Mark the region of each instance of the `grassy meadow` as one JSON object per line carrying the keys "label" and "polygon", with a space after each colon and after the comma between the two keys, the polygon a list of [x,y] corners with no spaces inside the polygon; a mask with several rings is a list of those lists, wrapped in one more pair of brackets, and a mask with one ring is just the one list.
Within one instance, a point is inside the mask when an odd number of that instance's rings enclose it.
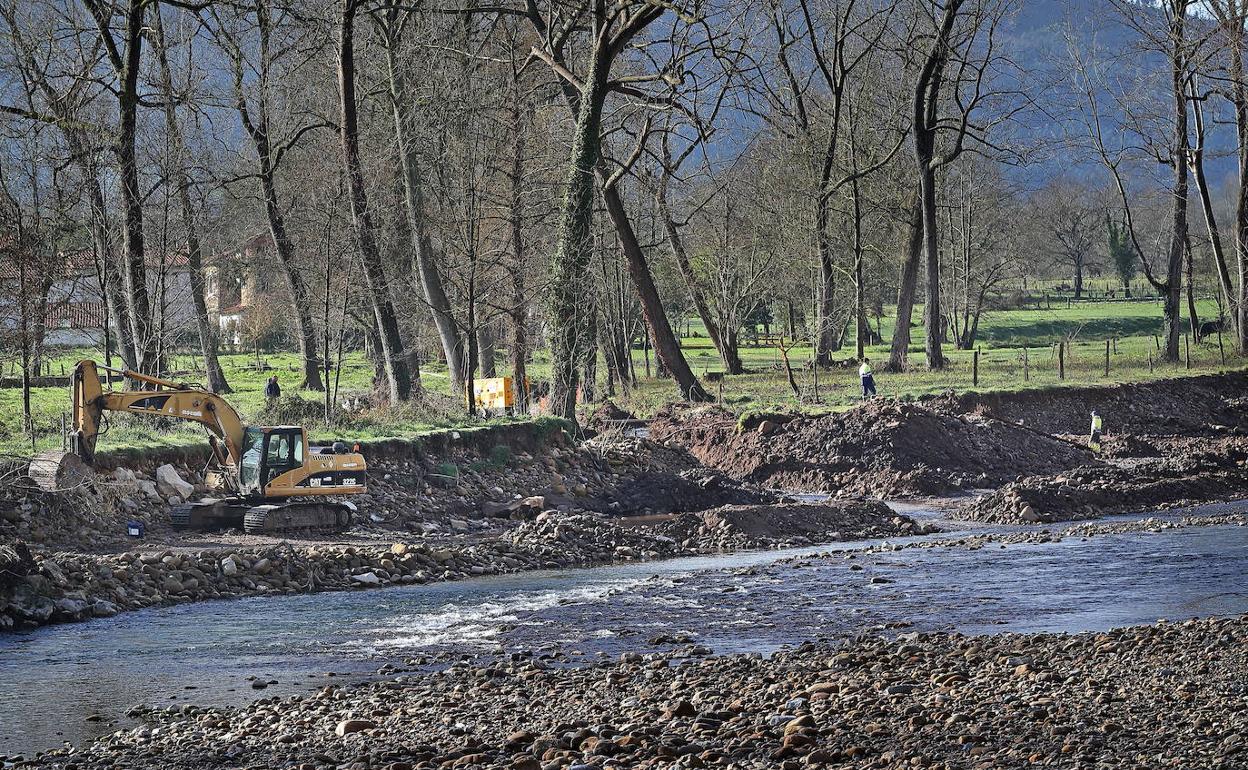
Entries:
{"label": "grassy meadow", "polygon": [[[923,368],[921,329],[915,328],[911,371],[896,374],[878,371],[888,356],[888,345],[869,347],[880,395],[913,398],[950,391],[999,390],[1136,381],[1241,368],[1248,362],[1234,352],[1228,335],[1221,352],[1214,337],[1200,344],[1190,339],[1191,367],[1157,364],[1155,335],[1161,332],[1160,305],[1156,300],[1068,303],[1063,299],[1046,308],[990,311],[981,319],[979,385],[973,383],[973,352],[945,348],[950,365],[938,373]],[[299,423],[307,425],[314,439],[410,436],[440,428],[489,422],[464,416],[449,393],[444,367],[432,362],[421,371],[428,396],[422,401],[397,407],[338,414],[331,425],[324,422],[323,394],[296,391],[298,359],[295,353],[275,352],[260,356],[269,369],[257,367],[254,353],[225,354],[222,359],[233,392],[227,398],[247,420],[264,424]],[[791,389],[779,350],[775,346],[743,347],[740,354],[749,373],[705,384],[710,393],[734,411],[792,408],[823,411],[847,408],[859,400],[859,386],[852,342],[835,356],[838,366],[817,372],[809,365],[813,352],[810,346],[797,345],[787,350],[801,398]],[[193,444],[204,441],[202,428],[185,423],[132,419],[116,415],[100,442],[101,449]],[[60,447],[60,422],[70,406],[67,387],[34,388],[32,398],[36,449]],[[651,414],[676,396],[671,382],[646,376],[648,356],[654,372],[653,352],[632,351],[640,383],[629,394],[615,394],[615,401],[640,415]],[[29,455],[32,439],[21,431],[21,388],[0,388],[0,454]],[[722,371],[718,356],[698,324],[690,324],[682,343],[691,366],[698,375]],[[372,369],[359,352],[347,356],[339,377],[339,394],[343,400],[369,392]],[[177,356],[174,379],[191,382],[203,381],[195,356]],[[276,407],[266,407],[262,389],[269,374],[278,374],[285,396]],[[55,375],[91,351],[59,351],[49,364]],[[1056,349],[1059,339],[1072,338],[1064,379],[1059,378]],[[542,351],[530,367],[530,376],[536,380],[549,375],[549,355]],[[1202,318],[1216,318],[1217,306],[1209,299],[1197,306]],[[1110,340],[1110,372],[1104,373],[1106,340]],[[891,337],[890,318],[881,326],[885,340]]]}

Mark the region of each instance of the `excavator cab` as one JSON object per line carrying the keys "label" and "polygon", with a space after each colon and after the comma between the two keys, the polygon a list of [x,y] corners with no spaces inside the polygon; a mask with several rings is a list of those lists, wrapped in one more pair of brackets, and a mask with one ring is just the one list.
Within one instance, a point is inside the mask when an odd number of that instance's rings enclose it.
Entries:
{"label": "excavator cab", "polygon": [[300,427],[284,426],[280,427],[249,427],[244,430],[243,452],[239,466],[240,490],[244,495],[264,496],[269,485],[284,474],[304,468],[304,461],[306,440],[304,429]]}

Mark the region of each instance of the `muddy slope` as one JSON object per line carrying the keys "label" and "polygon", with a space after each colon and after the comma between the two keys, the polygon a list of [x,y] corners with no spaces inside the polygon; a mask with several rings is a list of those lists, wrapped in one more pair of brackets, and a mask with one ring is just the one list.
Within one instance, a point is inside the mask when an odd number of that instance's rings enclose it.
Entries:
{"label": "muddy slope", "polygon": [[1248,432],[1248,411],[1242,400],[1248,396],[1248,372],[1233,372],[1224,374],[1177,378],[1144,383],[1079,387],[1068,387],[984,394],[974,393],[936,400],[945,407],[963,413],[979,411],[1005,421],[1019,423],[1042,432],[1054,434],[1083,433],[1088,429],[1090,411],[1096,409],[1103,417],[1106,430],[1151,435],[1198,435],[1229,432]]}
{"label": "muddy slope", "polygon": [[900,497],[946,493],[960,489],[996,487],[1025,474],[1050,474],[1088,463],[1093,457],[1084,447],[1021,426],[980,415],[950,413],[931,406],[878,399],[843,413],[814,418],[788,415],[763,416],[739,423],[732,415],[722,410],[674,408],[660,415],[651,426],[651,437],[684,448],[704,463],[739,479],[773,488],[825,492],[838,496]]}

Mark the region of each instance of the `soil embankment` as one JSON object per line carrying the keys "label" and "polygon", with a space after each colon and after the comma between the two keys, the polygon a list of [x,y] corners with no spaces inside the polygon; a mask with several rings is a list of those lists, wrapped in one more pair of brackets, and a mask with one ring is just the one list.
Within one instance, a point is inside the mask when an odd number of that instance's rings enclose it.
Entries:
{"label": "soil embankment", "polygon": [[550,668],[546,658],[519,653],[510,660],[347,687],[327,687],[303,699],[270,698],[236,710],[186,706],[146,711],[147,725],[113,734],[81,749],[47,753],[30,764],[38,768],[111,767],[209,770],[242,767],[296,767],[302,770],[457,768],[703,767],[794,768],[829,765],[879,768],[1134,767],[1241,768],[1248,757],[1242,684],[1248,674],[1248,620],[1237,618],[1147,626],[1076,635],[1008,634],[969,637],[944,633],[856,639],[837,646],[809,644],[768,657],[736,656],[682,659],[670,654],[625,654],[620,662],[580,668]]}
{"label": "soil embankment", "polygon": [[952,413],[921,404],[878,399],[845,412],[816,418],[781,414],[757,416],[741,421],[724,410],[674,408],[660,415],[652,425],[651,437],[683,448],[708,465],[734,477],[776,489],[824,492],[837,496],[912,497],[999,486],[1025,473],[1054,473],[1092,460],[1092,455],[1085,447],[983,415]]}
{"label": "soil embankment", "polygon": [[[1066,388],[934,398],[917,403],[873,400],[844,413],[815,417],[781,414],[754,415],[740,420],[718,408],[671,407],[654,421],[652,436],[735,478],[775,489],[822,491],[837,496],[920,497],[962,491],[993,490],[960,511],[957,517],[990,523],[1034,523],[1078,519],[1248,496],[1248,373],[1233,373],[1115,386]],[[1094,409],[1103,416],[1105,429],[1100,452],[1090,452],[1083,429]]]}
{"label": "soil embankment", "polygon": [[[193,486],[192,496],[204,493],[195,469],[170,464],[158,474],[156,462],[177,458],[161,456],[118,466],[79,488],[52,495],[18,482],[0,486],[0,543],[30,544],[32,559],[0,558],[0,631],[111,615],[127,610],[201,600],[425,583],[489,574],[855,538],[896,536],[922,529],[879,503],[852,502],[829,506],[800,505],[705,468],[683,450],[640,439],[605,437],[576,444],[562,431],[531,423],[492,431],[453,431],[417,442],[387,442],[368,447],[370,493],[354,498],[362,510],[352,531],[325,540],[175,532],[167,525],[168,508]],[[619,526],[625,516],[666,517],[661,525],[645,528]],[[147,536],[138,542],[125,538],[126,521],[144,522]],[[749,506],[766,506],[772,525],[760,527],[761,514],[746,516]]]}

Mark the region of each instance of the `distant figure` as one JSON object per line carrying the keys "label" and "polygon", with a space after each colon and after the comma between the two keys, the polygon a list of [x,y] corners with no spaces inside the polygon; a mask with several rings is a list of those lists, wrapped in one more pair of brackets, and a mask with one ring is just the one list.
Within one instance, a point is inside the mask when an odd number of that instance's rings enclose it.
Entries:
{"label": "distant figure", "polygon": [[1198,328],[1198,341],[1202,341],[1207,337],[1225,331],[1223,320],[1219,318],[1217,321],[1206,321],[1201,323]]}
{"label": "distant figure", "polygon": [[859,371],[864,399],[870,397],[876,396],[877,393],[869,358],[864,357],[860,366]]}
{"label": "distant figure", "polygon": [[272,375],[267,381],[264,391],[265,398],[269,401],[273,401],[281,397],[281,389],[276,375]]}
{"label": "distant figure", "polygon": [[1102,428],[1103,423],[1101,416],[1094,409],[1091,413],[1091,423],[1089,445],[1090,449],[1095,452],[1099,452],[1101,448]]}

